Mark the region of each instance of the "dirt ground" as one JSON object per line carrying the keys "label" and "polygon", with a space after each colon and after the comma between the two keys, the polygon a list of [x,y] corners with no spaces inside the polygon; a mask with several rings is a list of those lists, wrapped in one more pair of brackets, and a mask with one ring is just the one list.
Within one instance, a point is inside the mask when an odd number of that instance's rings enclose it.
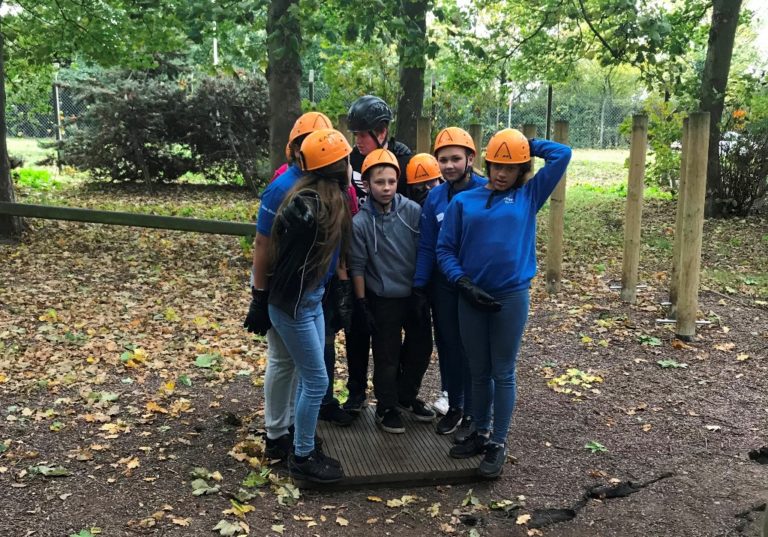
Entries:
{"label": "dirt ground", "polygon": [[[618,274],[615,250],[585,247],[567,255],[562,293],[549,298],[539,277],[532,290],[532,310],[518,367],[518,402],[509,438],[510,459],[500,479],[452,486],[326,492],[295,489],[275,471],[270,478],[259,460],[259,441],[248,441],[248,431],[262,425],[264,343],[250,338],[240,325],[248,304],[247,265],[234,238],[69,223],[37,221],[22,246],[0,246],[0,535],[48,537],[241,535],[311,535],[654,536],[756,536],[768,494],[767,467],[749,459],[749,452],[768,445],[768,311],[766,303],[736,289],[730,295],[713,288],[701,291],[702,319],[710,321],[690,344],[675,340],[673,327],[657,324],[667,287],[664,257],[644,256],[641,278],[646,284],[635,306],[624,305],[609,284]],[[756,218],[741,228],[754,251],[716,247],[719,236],[731,236],[727,224],[709,224],[704,264],[762,263],[768,248],[766,218]],[[648,212],[650,236],[669,226],[670,204],[655,204]],[[433,401],[439,385],[436,362],[431,365],[421,393]],[[346,378],[343,354],[338,361],[338,378]]]}

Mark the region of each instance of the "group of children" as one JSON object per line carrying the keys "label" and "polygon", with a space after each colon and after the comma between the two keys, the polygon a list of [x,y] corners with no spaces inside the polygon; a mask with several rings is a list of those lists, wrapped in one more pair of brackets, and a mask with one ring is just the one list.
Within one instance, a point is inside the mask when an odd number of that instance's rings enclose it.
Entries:
{"label": "group of children", "polygon": [[[348,118],[355,140],[353,148],[325,115],[313,111],[298,118],[285,150],[290,163],[263,192],[253,253],[252,300],[244,327],[268,338],[268,356],[264,387],[267,457],[285,459],[291,474],[298,479],[330,484],[344,478],[340,462],[325,455],[315,432],[318,418],[343,426],[351,424],[367,402],[369,354],[373,353],[373,389],[376,401],[376,420],[383,432],[404,433],[403,411],[419,421],[434,422],[437,414],[417,396],[433,351],[433,326],[442,384],[448,393],[449,407],[435,425],[437,434],[455,434],[451,457],[462,458],[484,455],[477,472],[486,478],[500,475],[506,455],[505,444],[515,400],[515,363],[528,313],[528,288],[536,270],[535,247],[536,214],[564,174],[570,158],[570,148],[547,140],[529,140],[513,128],[500,131],[490,139],[486,152],[486,180],[472,169],[477,151],[470,134],[457,127],[445,128],[436,136],[433,154],[412,155],[409,148],[389,137],[392,110],[377,96],[362,96],[351,105]],[[345,330],[349,396],[342,408],[333,396],[335,333]],[[546,165],[531,178],[532,156],[544,158]]]}

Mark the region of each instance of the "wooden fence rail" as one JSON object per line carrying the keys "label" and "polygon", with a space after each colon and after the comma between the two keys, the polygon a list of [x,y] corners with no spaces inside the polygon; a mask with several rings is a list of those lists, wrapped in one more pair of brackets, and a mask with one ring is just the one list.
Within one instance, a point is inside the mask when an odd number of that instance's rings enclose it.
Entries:
{"label": "wooden fence rail", "polygon": [[0,202],[0,214],[6,214],[14,216],[83,222],[103,224],[141,227],[215,234],[242,236],[250,236],[255,235],[255,224],[227,221],[165,216],[120,212],[75,208]]}

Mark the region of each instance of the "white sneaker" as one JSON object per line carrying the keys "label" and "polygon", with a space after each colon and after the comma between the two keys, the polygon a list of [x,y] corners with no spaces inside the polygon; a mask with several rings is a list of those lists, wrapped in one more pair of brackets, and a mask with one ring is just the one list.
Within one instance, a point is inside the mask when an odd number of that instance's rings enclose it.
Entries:
{"label": "white sneaker", "polygon": [[445,415],[449,410],[448,393],[445,391],[443,391],[438,399],[431,404],[432,409],[441,415]]}

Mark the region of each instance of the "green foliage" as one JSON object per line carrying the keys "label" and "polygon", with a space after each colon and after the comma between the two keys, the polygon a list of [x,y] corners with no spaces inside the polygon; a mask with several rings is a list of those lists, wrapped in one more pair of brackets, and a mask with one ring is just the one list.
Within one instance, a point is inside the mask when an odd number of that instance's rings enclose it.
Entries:
{"label": "green foliage", "polygon": [[720,146],[720,156],[721,190],[715,194],[715,201],[723,206],[725,216],[747,216],[757,202],[768,194],[768,118],[745,124],[739,119],[744,111],[737,110],[726,124],[734,129],[724,134]]}
{"label": "green foliage", "polygon": [[268,139],[268,100],[266,83],[260,76],[236,78],[230,77],[205,77],[193,83],[186,77],[171,78],[165,75],[153,76],[122,71],[110,71],[78,83],[75,87],[80,97],[89,107],[74,125],[69,125],[61,148],[63,161],[90,172],[94,178],[115,181],[146,180],[145,171],[152,182],[172,181],[189,172],[198,172],[213,181],[238,182],[241,177],[251,182],[255,180],[255,160],[264,155]]}
{"label": "green foliage", "polygon": [[50,172],[44,169],[36,169],[23,168],[12,171],[13,179],[17,185],[37,190],[49,190],[55,188],[59,185],[58,181],[52,179]]}

